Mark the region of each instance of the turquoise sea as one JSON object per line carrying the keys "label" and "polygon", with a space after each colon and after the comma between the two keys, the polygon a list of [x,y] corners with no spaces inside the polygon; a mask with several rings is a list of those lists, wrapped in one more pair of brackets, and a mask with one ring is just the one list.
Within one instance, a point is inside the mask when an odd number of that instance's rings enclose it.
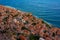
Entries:
{"label": "turquoise sea", "polygon": [[41,18],[46,21],[50,23],[55,26],[60,28],[60,0],[0,0],[0,5],[10,6],[23,11],[27,12],[31,12],[33,15],[39,17],[37,18]]}

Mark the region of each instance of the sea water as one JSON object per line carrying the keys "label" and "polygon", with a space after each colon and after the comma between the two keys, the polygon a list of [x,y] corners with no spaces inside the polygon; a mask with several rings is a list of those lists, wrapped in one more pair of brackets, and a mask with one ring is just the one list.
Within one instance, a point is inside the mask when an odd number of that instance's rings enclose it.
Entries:
{"label": "sea water", "polygon": [[37,18],[41,18],[46,21],[57,27],[60,27],[60,0],[0,0],[0,5],[10,6],[23,11],[27,12],[31,12],[33,15],[39,17]]}

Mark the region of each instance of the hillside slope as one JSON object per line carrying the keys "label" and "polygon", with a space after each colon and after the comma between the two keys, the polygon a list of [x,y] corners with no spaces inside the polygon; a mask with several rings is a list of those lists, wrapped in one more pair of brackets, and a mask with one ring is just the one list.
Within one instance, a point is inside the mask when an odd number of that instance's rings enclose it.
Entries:
{"label": "hillside slope", "polygon": [[49,25],[46,23],[41,19],[35,17],[30,13],[24,12],[11,8],[10,8],[3,6],[0,5],[0,40],[60,40],[60,28],[52,27],[52,25]]}

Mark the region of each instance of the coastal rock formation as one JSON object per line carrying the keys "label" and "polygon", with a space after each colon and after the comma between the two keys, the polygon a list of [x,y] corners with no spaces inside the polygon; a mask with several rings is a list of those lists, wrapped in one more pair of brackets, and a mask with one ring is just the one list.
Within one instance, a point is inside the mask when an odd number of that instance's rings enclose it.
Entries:
{"label": "coastal rock formation", "polygon": [[35,17],[30,13],[24,12],[14,9],[3,6],[0,5],[0,40],[60,40],[60,28],[53,27],[52,25],[49,25],[46,23],[41,19]]}

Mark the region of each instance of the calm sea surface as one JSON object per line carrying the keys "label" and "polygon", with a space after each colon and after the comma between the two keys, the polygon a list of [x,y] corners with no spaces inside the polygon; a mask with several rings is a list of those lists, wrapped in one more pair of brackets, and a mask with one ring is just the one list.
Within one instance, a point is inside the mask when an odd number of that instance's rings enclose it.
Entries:
{"label": "calm sea surface", "polygon": [[5,5],[17,8],[17,9],[28,12],[32,12],[31,13],[39,18],[41,18],[50,23],[58,27],[60,27],[60,0],[0,0],[0,4],[3,5]]}

